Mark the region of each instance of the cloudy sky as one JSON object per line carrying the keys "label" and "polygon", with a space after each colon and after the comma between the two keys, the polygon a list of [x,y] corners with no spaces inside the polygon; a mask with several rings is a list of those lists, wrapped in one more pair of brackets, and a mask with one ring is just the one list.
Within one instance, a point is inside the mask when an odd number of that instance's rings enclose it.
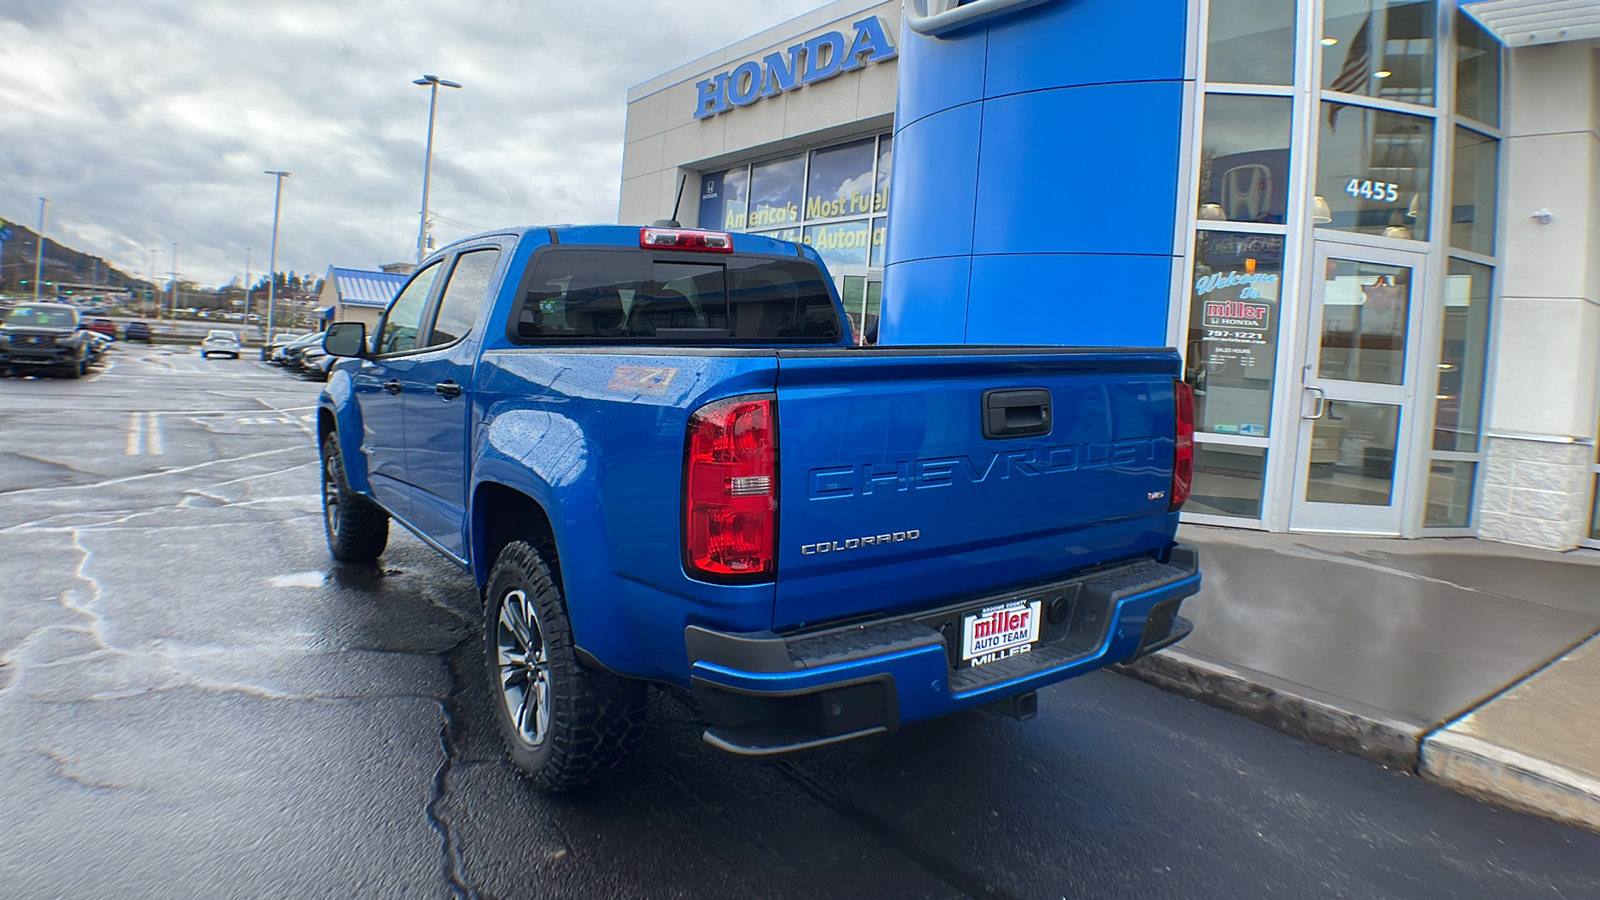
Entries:
{"label": "cloudy sky", "polygon": [[410,82],[426,72],[463,83],[464,90],[440,90],[430,206],[441,217],[433,233],[441,244],[481,229],[529,223],[615,221],[628,87],[822,4],[821,0],[448,0],[0,0],[0,217],[37,227],[40,195],[50,197],[49,237],[147,277],[153,248],[164,276],[177,241],[179,277],[215,286],[242,274],[250,247],[254,278],[265,272],[271,231],[274,179],[263,170],[286,169],[277,268],[319,274],[330,265],[366,268],[415,257],[429,91]]}

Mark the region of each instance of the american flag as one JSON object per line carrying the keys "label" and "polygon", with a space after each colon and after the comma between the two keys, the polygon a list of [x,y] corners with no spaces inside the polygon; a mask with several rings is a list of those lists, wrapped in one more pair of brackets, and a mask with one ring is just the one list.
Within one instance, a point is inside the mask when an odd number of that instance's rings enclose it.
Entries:
{"label": "american flag", "polygon": [[[1364,93],[1371,75],[1372,58],[1369,34],[1371,22],[1370,13],[1352,39],[1346,58],[1338,76],[1330,85],[1330,90],[1346,93]],[[1329,132],[1336,131],[1336,117],[1346,104],[1329,103]]]}

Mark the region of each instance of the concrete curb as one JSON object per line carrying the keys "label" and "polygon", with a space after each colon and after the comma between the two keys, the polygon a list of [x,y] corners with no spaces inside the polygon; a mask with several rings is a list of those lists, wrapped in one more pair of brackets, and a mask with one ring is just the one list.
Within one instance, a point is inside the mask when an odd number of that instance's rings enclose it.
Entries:
{"label": "concrete curb", "polygon": [[1418,748],[1426,726],[1405,721],[1376,710],[1352,710],[1335,698],[1320,696],[1310,689],[1248,670],[1236,668],[1171,648],[1130,664],[1111,667],[1116,671],[1186,697],[1242,715],[1280,731],[1390,767],[1415,771],[1418,764]]}
{"label": "concrete curb", "polygon": [[1390,767],[1413,771],[1440,785],[1515,810],[1600,832],[1600,780],[1467,735],[1400,720],[1376,710],[1350,710],[1336,698],[1315,696],[1317,692],[1249,670],[1237,668],[1171,648],[1127,665],[1112,666],[1112,670],[1172,692],[1246,717],[1293,736]]}
{"label": "concrete curb", "polygon": [[1518,810],[1600,832],[1600,781],[1562,766],[1492,744],[1479,738],[1443,729],[1427,737],[1422,745],[1419,773],[1432,781],[1470,795]]}
{"label": "concrete curb", "polygon": [[1487,742],[1479,738],[1443,729],[1427,737],[1422,744],[1419,774],[1430,780],[1458,791],[1520,811],[1600,832],[1600,781],[1565,767]]}

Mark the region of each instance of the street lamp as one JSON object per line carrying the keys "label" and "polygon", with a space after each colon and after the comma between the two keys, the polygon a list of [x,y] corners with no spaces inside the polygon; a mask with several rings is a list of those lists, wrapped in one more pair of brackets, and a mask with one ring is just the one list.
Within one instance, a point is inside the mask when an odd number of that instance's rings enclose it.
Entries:
{"label": "street lamp", "polygon": [[45,251],[45,237],[47,222],[47,212],[50,198],[40,197],[41,206],[40,210],[40,225],[38,235],[38,245],[36,249],[36,255],[35,276],[33,288],[33,297],[36,302],[39,298],[40,284],[42,276],[42,263]]}
{"label": "street lamp", "polygon": [[285,177],[289,177],[290,172],[278,170],[269,170],[264,173],[275,176],[276,184],[272,238],[269,267],[269,309],[265,341],[272,343],[275,309],[276,255],[281,202],[282,182]]}
{"label": "street lamp", "polygon": [[173,249],[173,259],[171,277],[171,281],[169,287],[169,292],[170,320],[176,322],[177,285],[177,261],[179,244],[175,241],[172,245]]}
{"label": "street lamp", "polygon": [[421,215],[417,248],[417,262],[420,267],[426,252],[426,239],[429,202],[429,184],[431,172],[431,160],[437,91],[440,86],[460,89],[462,84],[442,79],[435,75],[425,75],[413,81],[414,84],[430,87],[430,106],[428,124]]}

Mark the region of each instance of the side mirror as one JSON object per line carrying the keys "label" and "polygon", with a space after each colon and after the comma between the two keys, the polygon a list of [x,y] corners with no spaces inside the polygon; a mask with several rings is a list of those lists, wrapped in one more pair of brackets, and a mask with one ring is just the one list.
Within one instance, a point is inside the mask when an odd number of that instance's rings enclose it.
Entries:
{"label": "side mirror", "polygon": [[330,324],[325,333],[322,346],[330,356],[354,358],[362,358],[366,352],[366,330],[363,322],[341,322]]}

